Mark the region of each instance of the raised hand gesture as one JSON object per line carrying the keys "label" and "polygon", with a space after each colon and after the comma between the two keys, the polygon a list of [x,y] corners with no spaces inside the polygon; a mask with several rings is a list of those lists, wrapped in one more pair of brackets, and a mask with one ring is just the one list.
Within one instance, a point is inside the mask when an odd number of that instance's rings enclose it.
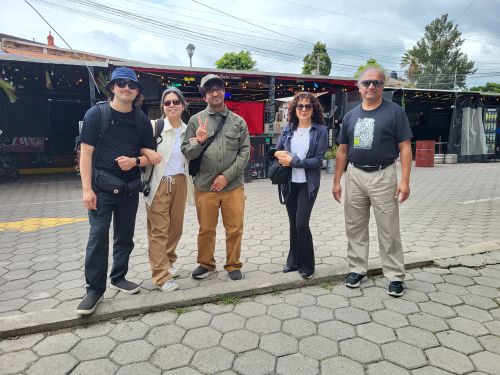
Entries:
{"label": "raised hand gesture", "polygon": [[196,131],[196,138],[199,144],[203,144],[206,142],[207,138],[207,130],[208,118],[207,116],[203,122],[200,116],[198,116],[198,122],[199,126]]}

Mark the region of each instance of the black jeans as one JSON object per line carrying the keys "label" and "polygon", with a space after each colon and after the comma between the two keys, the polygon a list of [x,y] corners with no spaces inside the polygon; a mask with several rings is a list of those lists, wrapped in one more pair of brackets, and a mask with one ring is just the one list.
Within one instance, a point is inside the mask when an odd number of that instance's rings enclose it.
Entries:
{"label": "black jeans", "polygon": [[309,225],[311,213],[316,197],[309,199],[308,189],[306,183],[292,183],[286,206],[289,218],[290,228],[290,248],[286,264],[289,268],[297,268],[299,272],[309,273],[313,273],[315,268],[314,250],[312,236]]}
{"label": "black jeans", "polygon": [[112,283],[124,279],[128,271],[129,258],[134,246],[133,238],[139,199],[139,193],[135,192],[117,196],[107,193],[96,191],[97,201],[97,210],[88,210],[90,229],[89,238],[86,250],[85,269],[85,277],[87,285],[87,293],[91,291],[102,295],[106,288],[106,281],[108,265],[109,245],[109,231],[112,217],[113,215],[113,264],[110,277]]}

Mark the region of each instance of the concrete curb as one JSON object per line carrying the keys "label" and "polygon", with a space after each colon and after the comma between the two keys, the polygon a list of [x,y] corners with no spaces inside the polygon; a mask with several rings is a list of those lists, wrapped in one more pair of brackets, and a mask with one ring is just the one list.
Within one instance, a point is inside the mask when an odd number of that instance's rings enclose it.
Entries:
{"label": "concrete curb", "polygon": [[[52,309],[5,317],[0,318],[0,338],[4,338],[49,331],[83,325],[116,318],[136,315],[180,307],[196,305],[220,300],[221,296],[231,296],[244,297],[305,286],[319,284],[326,281],[343,281],[347,275],[347,270],[345,264],[332,266],[318,266],[312,279],[304,280],[296,272],[285,274],[280,273],[257,279],[245,279],[235,282],[226,282],[185,290],[180,290],[173,293],[153,293],[108,300],[101,302],[93,315],[82,317],[75,314],[74,308]],[[405,255],[405,265],[407,269],[431,265],[435,260],[482,253],[500,250],[500,242],[486,242],[456,249],[440,250],[440,255],[433,255],[431,251]],[[383,273],[379,258],[369,262],[369,275],[375,275]]]}

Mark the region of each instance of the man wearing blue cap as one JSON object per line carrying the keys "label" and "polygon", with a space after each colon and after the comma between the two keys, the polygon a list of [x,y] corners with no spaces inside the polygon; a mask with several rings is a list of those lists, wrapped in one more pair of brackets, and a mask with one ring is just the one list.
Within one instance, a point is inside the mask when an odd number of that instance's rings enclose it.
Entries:
{"label": "man wearing blue cap", "polygon": [[140,156],[148,149],[154,149],[152,128],[147,117],[139,108],[142,98],[142,86],[133,70],[125,67],[119,67],[114,70],[106,88],[110,91],[109,101],[99,103],[88,110],[84,117],[81,135],[81,148],[80,169],[83,191],[83,203],[88,212],[90,227],[89,239],[86,250],[85,275],[87,286],[87,294],[78,306],[76,312],[80,315],[92,314],[103,297],[106,287],[109,246],[109,228],[113,216],[113,264],[110,276],[112,289],[116,289],[128,294],[139,293],[139,286],[125,278],[127,273],[130,254],[134,246],[133,239],[141,181],[139,167],[146,164],[148,160],[146,156]]}

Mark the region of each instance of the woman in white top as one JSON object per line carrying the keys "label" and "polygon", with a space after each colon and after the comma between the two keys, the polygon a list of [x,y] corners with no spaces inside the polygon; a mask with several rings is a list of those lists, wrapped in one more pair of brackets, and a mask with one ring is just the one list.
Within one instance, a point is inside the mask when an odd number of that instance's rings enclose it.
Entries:
{"label": "woman in white top", "polygon": [[[178,285],[172,280],[178,275],[178,270],[173,266],[177,258],[176,248],[182,234],[185,208],[187,197],[190,204],[194,206],[194,193],[192,179],[188,171],[188,163],[180,148],[187,126],[181,119],[182,113],[186,107],[186,102],[182,93],[177,88],[171,87],[163,92],[160,105],[164,127],[157,141],[157,151],[161,156],[161,161],[154,166],[150,183],[151,189],[149,195],[145,198],[147,214],[147,228],[149,247],[149,257],[152,273],[152,281],[160,289],[167,292],[178,289]],[[146,178],[150,178],[151,168],[149,166],[145,173]],[[156,130],[156,121],[152,121],[153,130]]]}
{"label": "woman in white top", "polygon": [[287,185],[282,185],[286,201],[286,207],[290,224],[290,249],[283,272],[298,271],[301,277],[308,279],[312,277],[315,269],[314,248],[312,236],[309,225],[310,217],[320,185],[320,170],[327,147],[328,139],[328,131],[324,123],[322,106],[313,94],[302,92],[297,94],[289,107],[288,119],[289,123],[284,129],[278,141],[274,155],[282,165],[293,167]]}

